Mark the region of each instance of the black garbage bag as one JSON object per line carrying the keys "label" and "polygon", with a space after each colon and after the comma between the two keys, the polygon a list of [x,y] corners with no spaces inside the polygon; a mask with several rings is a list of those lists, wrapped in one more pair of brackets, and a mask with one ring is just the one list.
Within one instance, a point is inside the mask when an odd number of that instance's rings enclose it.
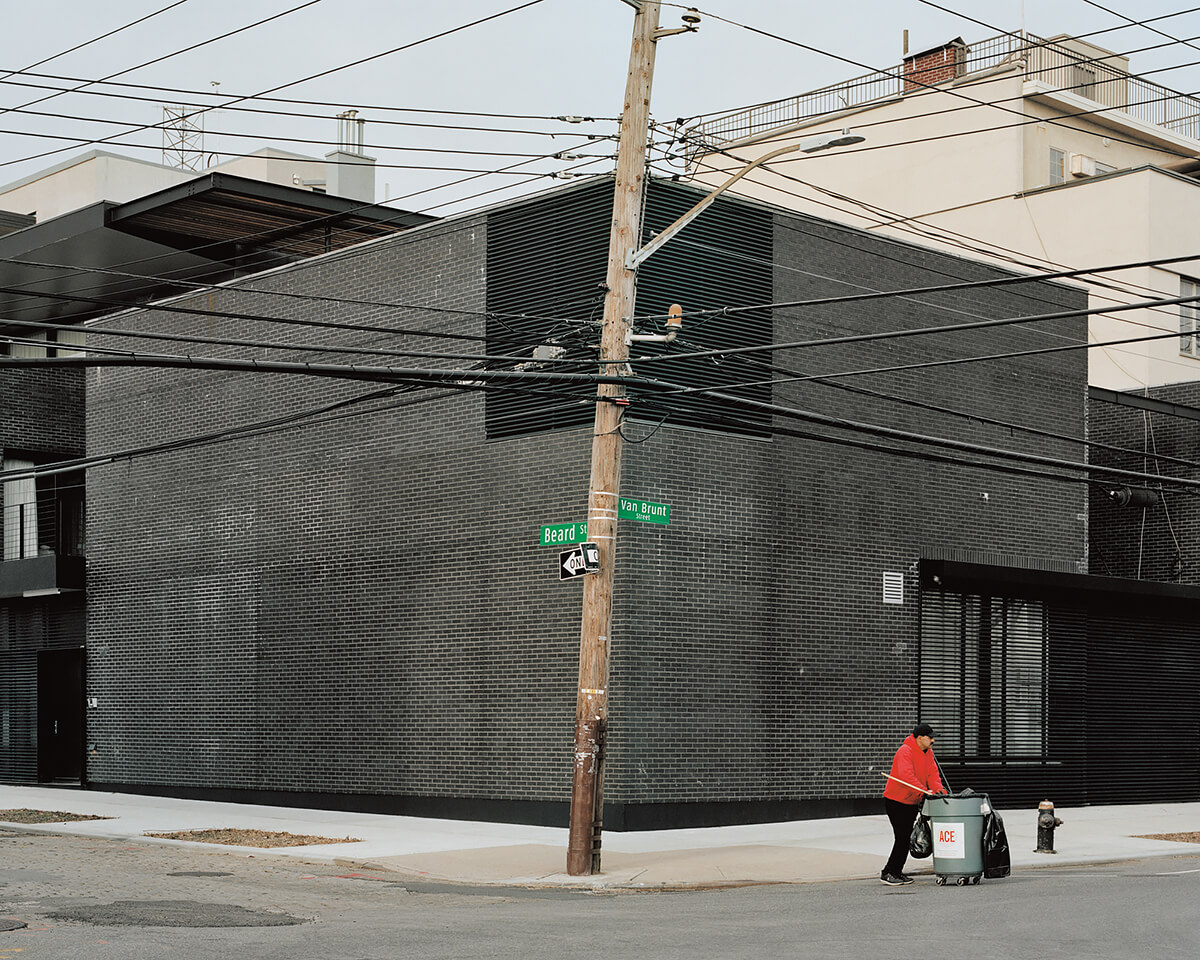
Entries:
{"label": "black garbage bag", "polygon": [[1011,870],[1010,850],[1002,819],[992,808],[989,800],[988,807],[990,812],[984,816],[983,831],[983,855],[984,877],[990,879],[1002,878],[1010,876]]}
{"label": "black garbage bag", "polygon": [[932,844],[931,821],[929,817],[919,813],[914,823],[909,842],[909,854],[916,859],[923,859],[932,856]]}

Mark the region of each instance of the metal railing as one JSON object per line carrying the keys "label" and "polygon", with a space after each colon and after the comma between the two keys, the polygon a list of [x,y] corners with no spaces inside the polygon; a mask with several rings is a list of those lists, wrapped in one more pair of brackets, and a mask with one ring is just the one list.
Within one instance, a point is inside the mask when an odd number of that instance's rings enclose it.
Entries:
{"label": "metal railing", "polygon": [[2,511],[2,528],[3,560],[25,559],[48,554],[63,556],[85,556],[84,504],[81,497],[44,499],[5,505]]}
{"label": "metal railing", "polygon": [[[1200,140],[1200,100],[1130,74],[1104,61],[1108,58],[1091,59],[1069,47],[1028,34],[1002,34],[965,48],[958,75],[967,76],[1009,64],[1024,64],[1025,79],[1039,81],[1051,89],[1075,92],[1104,106],[1126,113],[1137,120]],[[705,120],[685,130],[689,160],[730,142],[833,113],[901,96],[905,69],[903,64],[887,71],[879,71],[782,100],[764,103]]]}

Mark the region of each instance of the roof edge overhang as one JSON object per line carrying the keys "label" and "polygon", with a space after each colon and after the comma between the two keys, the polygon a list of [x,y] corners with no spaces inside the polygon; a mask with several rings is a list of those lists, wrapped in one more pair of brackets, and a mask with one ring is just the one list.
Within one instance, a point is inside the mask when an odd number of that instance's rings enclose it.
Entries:
{"label": "roof edge overhang", "polygon": [[1177,603],[1200,604],[1200,586],[1031,569],[951,560],[921,558],[920,563],[920,582],[924,589],[946,589],[970,593],[994,593],[1041,599],[1062,597],[1112,603],[1149,602],[1160,604],[1165,601]]}

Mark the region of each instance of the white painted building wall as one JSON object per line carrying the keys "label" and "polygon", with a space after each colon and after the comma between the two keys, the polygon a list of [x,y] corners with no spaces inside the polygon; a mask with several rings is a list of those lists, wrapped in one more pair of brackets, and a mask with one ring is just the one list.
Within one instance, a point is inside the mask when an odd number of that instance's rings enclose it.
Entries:
{"label": "white painted building wall", "polygon": [[[731,157],[708,153],[694,169],[695,179],[717,187],[744,164],[799,139],[846,128],[868,139],[860,145],[811,154],[793,153],[772,161],[729,188],[734,192],[1017,269],[1033,261],[1053,270],[1133,262],[1196,253],[1195,223],[1200,222],[1200,181],[1155,167],[1181,167],[1180,153],[1200,157],[1200,142],[1116,111],[1095,112],[1099,104],[1071,92],[1057,92],[1044,80],[1024,78],[1023,64],[947,83],[938,89],[895,96],[724,145]],[[1094,343],[1159,333],[1160,339],[1089,350],[1089,378],[1092,385],[1121,390],[1200,379],[1200,359],[1180,352],[1178,306],[1093,317],[1089,334]],[[1085,280],[1092,307],[1180,295],[1180,276],[1200,279],[1200,260],[1173,266],[1123,271],[1111,278],[1131,286],[1120,294]],[[1091,178],[1071,175],[1071,156],[1110,166],[1124,172]],[[1051,147],[1064,153],[1064,183],[1051,186]],[[1080,52],[1099,57],[1105,51],[1083,44]],[[1091,111],[1085,118],[1064,116]]]}

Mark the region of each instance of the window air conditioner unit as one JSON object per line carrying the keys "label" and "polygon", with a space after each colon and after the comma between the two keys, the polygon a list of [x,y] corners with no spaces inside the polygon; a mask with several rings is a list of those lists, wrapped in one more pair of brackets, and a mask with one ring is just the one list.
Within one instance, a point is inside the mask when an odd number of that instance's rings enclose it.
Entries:
{"label": "window air conditioner unit", "polygon": [[1085,155],[1079,154],[1072,154],[1070,158],[1070,171],[1073,177],[1090,177],[1096,175],[1096,163],[1095,159]]}

